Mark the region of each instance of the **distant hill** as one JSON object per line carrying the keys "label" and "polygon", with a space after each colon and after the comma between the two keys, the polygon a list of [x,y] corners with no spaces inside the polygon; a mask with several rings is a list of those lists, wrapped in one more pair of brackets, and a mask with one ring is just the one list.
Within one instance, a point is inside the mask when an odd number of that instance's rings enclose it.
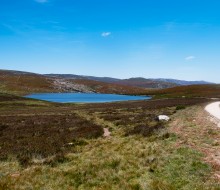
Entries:
{"label": "distant hill", "polygon": [[214,83],[203,81],[187,81],[183,80],[169,79],[165,79],[162,78],[158,79],[151,79],[155,81],[160,81],[164,82],[173,83],[179,85],[193,85],[208,84],[212,84]]}
{"label": "distant hill", "polygon": [[4,70],[0,70],[0,93],[8,93],[12,94],[21,95],[33,93],[54,92],[75,92],[98,93],[104,93],[127,94],[143,94],[147,91],[142,88],[123,85],[103,82],[87,79],[83,79],[85,78],[80,76],[74,75],[58,75],[53,76],[47,75],[43,75],[34,73],[18,71]]}
{"label": "distant hill", "polygon": [[139,78],[121,79],[107,77],[103,77],[85,76],[78,75],[64,74],[47,74],[46,76],[59,78],[72,79],[80,79],[97,81],[102,82],[117,84],[121,85],[137,87],[146,88],[167,88],[176,86],[178,85],[170,82],[160,81],[156,81],[151,79]]}
{"label": "distant hill", "polygon": [[181,86],[165,89],[158,89],[148,92],[148,95],[153,95],[157,98],[171,98],[182,97],[180,98],[189,97],[199,97],[216,98],[220,98],[220,84],[202,84],[198,85]]}
{"label": "distant hill", "polygon": [[[111,94],[111,93],[116,94],[144,94],[148,92],[148,89],[144,89],[139,87],[134,86],[124,85],[112,83],[97,81],[93,80],[81,79],[73,79],[72,82],[79,85],[82,85],[86,86],[91,89],[95,92]],[[71,80],[70,78],[69,80]]]}
{"label": "distant hill", "polygon": [[113,83],[122,80],[120,79],[108,77],[102,77],[86,76],[81,75],[67,74],[45,74],[45,76],[58,78],[73,79],[82,79],[91,80],[103,82]]}
{"label": "distant hill", "polygon": [[125,85],[138,87],[152,89],[150,88],[157,89],[169,88],[172,87],[177,86],[177,84],[169,82],[160,81],[156,81],[151,79],[139,78],[129,78],[131,79],[126,79],[114,82],[114,83],[119,84]]}
{"label": "distant hill", "polygon": [[104,93],[127,94],[146,94],[154,89],[164,89],[194,84],[211,84],[204,81],[186,81],[170,79],[152,79],[140,78],[121,79],[106,77],[100,77],[86,76],[67,74],[51,74],[43,75],[34,73],[19,71],[4,70],[0,70],[0,93],[25,94],[33,93],[50,92],[76,92],[99,93]]}
{"label": "distant hill", "polygon": [[0,74],[3,75],[15,75],[13,76],[18,75],[16,76],[21,75],[31,76],[35,75],[36,77],[36,75],[40,76],[41,74],[34,73],[22,71],[8,70],[1,70],[0,68]]}
{"label": "distant hill", "polygon": [[204,84],[214,84],[209,82],[203,81],[190,81],[171,79],[165,79],[161,78],[157,79],[149,79],[140,77],[127,79],[121,79],[106,77],[100,77],[88,76],[69,74],[48,74],[45,76],[53,77],[71,79],[81,79],[98,81],[102,82],[113,83],[122,85],[139,87],[144,88],[149,88],[158,89],[169,88],[177,86],[191,85]]}
{"label": "distant hill", "polygon": [[37,92],[52,92],[54,91],[53,84],[53,80],[42,75],[33,73],[17,71],[5,70],[0,70],[0,92],[7,93],[19,94]]}

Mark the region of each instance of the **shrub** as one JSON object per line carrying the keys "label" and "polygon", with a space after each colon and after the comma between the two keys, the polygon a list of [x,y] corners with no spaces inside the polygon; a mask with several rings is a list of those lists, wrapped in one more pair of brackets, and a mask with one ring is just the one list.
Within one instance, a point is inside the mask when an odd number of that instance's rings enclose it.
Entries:
{"label": "shrub", "polygon": [[186,107],[182,105],[178,105],[176,108],[176,110],[181,110],[186,108]]}

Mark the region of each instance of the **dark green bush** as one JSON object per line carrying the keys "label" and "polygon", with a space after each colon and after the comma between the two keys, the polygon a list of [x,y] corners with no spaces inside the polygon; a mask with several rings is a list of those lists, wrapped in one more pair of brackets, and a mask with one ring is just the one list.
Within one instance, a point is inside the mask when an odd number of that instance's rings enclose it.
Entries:
{"label": "dark green bush", "polygon": [[181,105],[180,105],[176,107],[176,110],[182,110],[186,108],[185,106]]}

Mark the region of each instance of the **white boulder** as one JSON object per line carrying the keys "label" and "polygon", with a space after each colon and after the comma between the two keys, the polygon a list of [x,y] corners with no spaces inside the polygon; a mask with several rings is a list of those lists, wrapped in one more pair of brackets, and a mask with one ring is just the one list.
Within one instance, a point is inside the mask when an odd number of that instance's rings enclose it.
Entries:
{"label": "white boulder", "polygon": [[171,118],[165,115],[159,115],[158,117],[159,121],[169,121],[170,119]]}

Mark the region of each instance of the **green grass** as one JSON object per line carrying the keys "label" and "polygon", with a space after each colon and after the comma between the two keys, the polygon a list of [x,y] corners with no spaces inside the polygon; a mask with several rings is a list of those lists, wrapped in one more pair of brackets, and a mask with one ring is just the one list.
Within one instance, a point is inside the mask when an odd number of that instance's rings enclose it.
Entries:
{"label": "green grass", "polygon": [[[105,190],[112,189],[130,190],[137,189],[161,190],[182,189],[217,189],[217,184],[211,183],[208,178],[212,168],[202,161],[203,155],[196,151],[186,147],[182,147],[175,150],[174,145],[177,139],[171,137],[165,140],[161,140],[160,135],[152,140],[140,136],[120,137],[113,137],[106,139],[89,140],[87,144],[80,145],[75,148],[73,153],[66,154],[65,159],[52,166],[48,165],[40,165],[32,166],[25,170],[14,160],[6,162],[1,162],[0,167],[2,174],[0,178],[0,187],[8,187],[8,189],[27,189],[29,188],[36,189],[101,189]],[[18,173],[21,175],[16,178],[11,177],[7,174]]]}
{"label": "green grass", "polygon": [[189,148],[185,147],[186,148],[180,148],[174,151],[174,153],[168,156],[165,160],[163,164],[156,172],[156,177],[158,177],[158,179],[162,179],[167,182],[165,183],[171,184],[174,189],[186,189],[200,189],[205,186],[203,186],[203,181],[200,179],[206,179],[208,173],[212,172],[211,171],[211,167],[206,164],[202,161],[202,155],[195,151]]}

